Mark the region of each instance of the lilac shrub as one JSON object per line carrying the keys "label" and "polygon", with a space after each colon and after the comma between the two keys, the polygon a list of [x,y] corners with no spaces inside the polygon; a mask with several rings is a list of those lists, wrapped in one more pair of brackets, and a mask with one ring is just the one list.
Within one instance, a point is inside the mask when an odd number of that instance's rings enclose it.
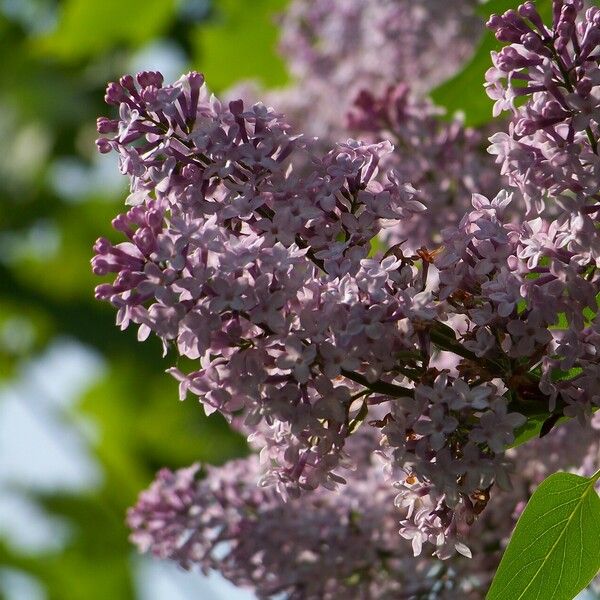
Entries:
{"label": "lilac shrub", "polygon": [[[247,437],[256,454],[197,477],[198,467],[161,474],[128,516],[136,545],[188,568],[214,569],[265,599],[283,593],[290,598],[478,598],[489,583],[501,547],[527,495],[551,467],[571,467],[585,455],[585,471],[598,460],[599,344],[595,169],[598,129],[593,108],[600,29],[599,10],[589,9],[578,22],[579,3],[554,1],[554,28],[545,28],[531,2],[490,20],[500,40],[511,44],[494,56],[487,87],[499,107],[513,112],[508,134],[494,134],[489,152],[496,154],[510,185],[493,195],[478,194],[499,181],[471,149],[480,143],[479,135],[457,123],[441,124],[432,105],[410,97],[405,86],[359,94],[348,123],[363,139],[332,144],[296,133],[283,115],[261,104],[223,103],[208,93],[202,74],[190,73],[168,86],[157,72],[143,72],[108,85],[106,101],[119,108],[119,119],[98,119],[100,152],[118,152],[121,171],[130,178],[129,209],[112,221],[123,242],[97,241],[93,272],[115,278],[98,286],[96,296],[115,305],[120,328],[136,326],[141,341],[154,333],[177,362],[169,371],[180,383],[180,397],[197,396],[207,414],[218,412]],[[547,434],[562,416],[577,417],[569,426],[575,457],[555,451],[565,443],[561,427],[530,447],[507,451],[528,421],[542,423]],[[453,197],[471,196],[469,210],[456,218],[447,208]],[[402,163],[392,144],[400,146],[412,162]]]}

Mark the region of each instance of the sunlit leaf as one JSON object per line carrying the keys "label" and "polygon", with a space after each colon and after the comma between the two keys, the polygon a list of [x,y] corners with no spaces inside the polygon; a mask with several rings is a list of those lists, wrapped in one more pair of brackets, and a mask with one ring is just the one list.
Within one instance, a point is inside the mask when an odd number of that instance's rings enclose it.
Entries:
{"label": "sunlit leaf", "polygon": [[588,478],[566,473],[556,473],[545,480],[534,493],[519,520],[506,550],[487,596],[487,600],[527,600],[534,599],[571,600],[587,585],[600,569],[600,500],[594,488],[600,471],[595,477]]}

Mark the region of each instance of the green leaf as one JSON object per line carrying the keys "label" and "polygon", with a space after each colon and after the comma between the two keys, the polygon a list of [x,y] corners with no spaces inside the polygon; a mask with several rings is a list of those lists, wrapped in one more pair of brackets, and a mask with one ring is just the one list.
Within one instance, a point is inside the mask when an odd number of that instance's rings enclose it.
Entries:
{"label": "green leaf", "polygon": [[515,431],[515,438],[510,447],[513,448],[517,447],[535,437],[539,437],[543,423],[547,417],[547,415],[541,415],[535,416],[528,417],[526,422]]}
{"label": "green leaf", "polygon": [[216,4],[216,15],[212,23],[203,23],[198,27],[194,40],[196,54],[195,67],[206,75],[207,82],[211,90],[218,92],[243,80],[259,80],[264,86],[273,87],[285,84],[288,79],[286,66],[277,52],[278,31],[275,21],[276,14],[283,11],[288,0],[253,0],[252,7],[241,10],[238,0],[220,0]]}
{"label": "green leaf", "polygon": [[[485,73],[492,65],[490,51],[499,50],[504,45],[496,41],[492,32],[486,31],[471,59],[461,71],[435,89],[431,95],[435,103],[446,108],[450,116],[461,111],[465,116],[465,123],[470,126],[477,126],[482,125],[492,120],[492,112],[493,102],[488,97],[484,89]],[[490,0],[480,7],[479,12],[484,19],[495,13],[502,13],[509,9],[517,7],[520,1],[514,0]],[[547,19],[551,13],[551,0],[537,0],[536,5],[543,19]]]}
{"label": "green leaf", "polygon": [[588,478],[566,473],[556,473],[545,480],[533,494],[518,522],[485,600],[571,600],[587,585],[600,569],[600,499],[593,488],[600,475],[600,470],[594,477]]}
{"label": "green leaf", "polygon": [[50,34],[38,39],[35,44],[40,51],[52,54],[62,59],[69,60],[87,58],[112,47],[116,43],[124,43],[138,45],[151,39],[168,27],[174,14],[175,0],[103,0],[99,1],[81,0],[69,0],[63,4],[57,29]]}
{"label": "green leaf", "polygon": [[[535,437],[541,437],[543,425],[551,416],[548,412],[541,414],[529,415],[526,422],[515,431],[515,440],[510,446],[510,448],[515,448]],[[558,419],[552,428],[554,429],[571,420],[569,417],[563,416]],[[593,409],[594,413],[597,409]]]}

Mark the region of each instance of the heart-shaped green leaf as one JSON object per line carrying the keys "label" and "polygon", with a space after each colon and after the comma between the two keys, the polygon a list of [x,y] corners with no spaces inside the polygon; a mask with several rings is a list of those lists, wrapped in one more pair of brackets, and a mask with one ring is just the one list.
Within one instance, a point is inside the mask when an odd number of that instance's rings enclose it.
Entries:
{"label": "heart-shaped green leaf", "polygon": [[487,595],[486,600],[571,600],[587,585],[600,569],[600,499],[593,487],[600,476],[600,470],[594,477],[588,478],[566,473],[556,473],[545,480],[533,494],[518,522]]}

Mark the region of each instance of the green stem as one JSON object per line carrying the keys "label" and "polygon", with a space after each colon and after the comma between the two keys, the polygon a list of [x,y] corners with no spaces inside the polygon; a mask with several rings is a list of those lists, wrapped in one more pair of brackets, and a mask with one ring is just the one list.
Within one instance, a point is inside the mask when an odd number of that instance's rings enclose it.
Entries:
{"label": "green stem", "polygon": [[348,370],[342,369],[341,373],[344,377],[362,385],[373,392],[388,395],[392,397],[413,397],[414,393],[414,390],[390,383],[379,380],[371,383],[365,376]]}

